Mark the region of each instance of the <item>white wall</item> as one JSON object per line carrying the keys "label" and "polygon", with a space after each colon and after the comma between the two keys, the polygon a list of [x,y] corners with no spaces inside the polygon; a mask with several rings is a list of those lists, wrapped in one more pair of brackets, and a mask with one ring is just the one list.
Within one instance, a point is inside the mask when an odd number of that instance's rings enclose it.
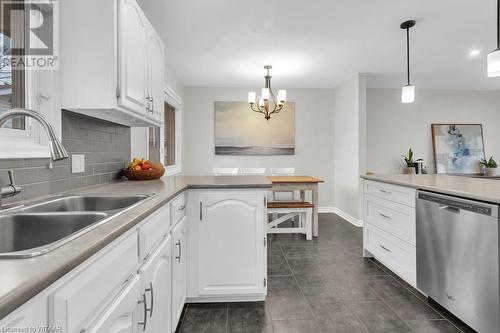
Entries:
{"label": "white wall", "polygon": [[500,132],[498,128],[500,124],[500,96],[499,92],[473,91],[421,90],[417,90],[416,103],[404,105],[400,102],[401,94],[399,89],[368,89],[367,96],[367,138],[368,144],[367,159],[368,171],[382,174],[401,173],[403,164],[401,156],[407,153],[409,147],[412,147],[417,158],[423,158],[425,165],[429,167],[429,172],[434,172],[434,163],[431,132],[431,123],[482,123],[485,145],[485,151],[487,156],[493,155],[500,159]]}
{"label": "white wall", "polygon": [[287,94],[289,100],[295,102],[295,155],[291,156],[223,156],[214,154],[214,101],[246,101],[247,92],[254,89],[230,88],[185,88],[184,103],[184,140],[183,144],[184,160],[184,173],[193,174],[210,174],[213,167],[295,167],[297,173],[311,175],[326,181],[319,186],[320,207],[333,207],[334,203],[333,176],[333,143],[334,139],[332,103],[332,91],[319,89],[288,89]]}
{"label": "white wall", "polygon": [[334,131],[335,135],[334,146],[334,159],[335,163],[334,174],[334,187],[335,207],[342,212],[351,216],[355,219],[361,219],[360,174],[364,173],[365,165],[366,140],[365,135],[365,99],[366,79],[365,75],[357,74],[352,78],[334,89],[333,101],[334,119]]}

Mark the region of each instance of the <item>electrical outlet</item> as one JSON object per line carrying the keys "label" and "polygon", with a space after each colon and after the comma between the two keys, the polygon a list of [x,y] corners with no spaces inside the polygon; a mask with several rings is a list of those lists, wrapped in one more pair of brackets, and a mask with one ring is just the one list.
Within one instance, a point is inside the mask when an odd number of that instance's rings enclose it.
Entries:
{"label": "electrical outlet", "polygon": [[83,154],[72,154],[71,157],[71,172],[74,173],[81,173],[85,172],[85,155]]}

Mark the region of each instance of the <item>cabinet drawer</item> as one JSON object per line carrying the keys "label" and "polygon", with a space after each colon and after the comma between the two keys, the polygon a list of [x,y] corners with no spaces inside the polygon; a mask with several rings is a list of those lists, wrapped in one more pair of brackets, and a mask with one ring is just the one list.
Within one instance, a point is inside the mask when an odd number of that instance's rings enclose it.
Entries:
{"label": "cabinet drawer", "polygon": [[374,255],[376,259],[385,265],[412,285],[416,287],[416,247],[407,243],[388,233],[366,222],[364,230],[364,247]]}
{"label": "cabinet drawer", "polygon": [[370,195],[366,195],[364,201],[364,217],[365,221],[413,245],[416,245],[416,233],[415,208],[404,205],[387,200],[382,199]]}
{"label": "cabinet drawer", "polygon": [[174,225],[178,223],[186,214],[186,202],[185,193],[182,193],[173,200],[172,205],[172,224]]}
{"label": "cabinet drawer", "polygon": [[365,194],[369,194],[380,198],[390,200],[394,202],[406,205],[411,207],[415,207],[416,201],[416,193],[415,189],[378,182],[370,181],[365,181],[364,190]]}
{"label": "cabinet drawer", "polygon": [[147,219],[139,229],[139,256],[141,260],[147,257],[156,247],[170,230],[170,205],[166,204],[151,215]]}
{"label": "cabinet drawer", "polygon": [[137,233],[132,233],[112,248],[105,248],[100,252],[101,256],[85,269],[55,291],[49,297],[49,321],[51,326],[60,327],[62,332],[79,332],[95,318],[107,303],[115,297],[125,282],[136,270],[138,265],[137,244]]}

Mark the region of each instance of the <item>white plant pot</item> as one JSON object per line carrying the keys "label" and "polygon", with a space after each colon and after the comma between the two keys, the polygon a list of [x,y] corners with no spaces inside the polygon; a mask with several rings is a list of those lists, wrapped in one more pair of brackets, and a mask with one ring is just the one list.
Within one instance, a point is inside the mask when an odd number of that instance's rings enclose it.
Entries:
{"label": "white plant pot", "polygon": [[486,176],[496,176],[497,174],[497,168],[485,168],[485,172]]}
{"label": "white plant pot", "polygon": [[414,167],[404,167],[403,170],[404,174],[416,174],[416,168]]}

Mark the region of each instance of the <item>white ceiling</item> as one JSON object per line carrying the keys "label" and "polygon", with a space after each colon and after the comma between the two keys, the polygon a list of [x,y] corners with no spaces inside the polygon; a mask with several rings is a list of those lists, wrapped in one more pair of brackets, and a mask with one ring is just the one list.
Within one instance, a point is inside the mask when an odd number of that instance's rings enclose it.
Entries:
{"label": "white ceiling", "polygon": [[[256,0],[252,1],[230,0],[141,0],[141,4],[165,40],[168,64],[186,86],[220,87],[259,87],[263,84],[264,64],[273,64],[273,85],[277,88],[332,88],[357,72],[369,73],[369,87],[400,87],[405,81],[405,32],[398,27],[401,21],[414,18],[418,24],[411,30],[413,83],[419,88],[450,89],[500,90],[500,78],[490,80],[486,76],[486,54],[496,48],[496,0],[324,0]],[[472,49],[479,49],[482,53],[475,58],[468,55]]]}

